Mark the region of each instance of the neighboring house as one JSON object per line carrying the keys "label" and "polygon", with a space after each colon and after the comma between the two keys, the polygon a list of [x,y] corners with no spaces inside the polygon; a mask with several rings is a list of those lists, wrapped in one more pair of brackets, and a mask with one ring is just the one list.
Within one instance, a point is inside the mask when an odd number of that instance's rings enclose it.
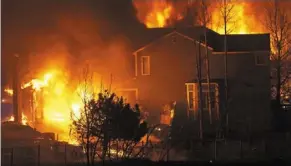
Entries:
{"label": "neighboring house", "polygon": [[[205,59],[205,49],[208,48],[210,63],[211,91],[211,98],[212,108],[211,116],[208,110],[207,100],[203,100],[204,120],[205,125],[210,123],[209,119],[212,118],[214,124],[218,121],[224,110],[225,95],[224,78],[225,73],[224,52],[224,36],[216,33],[210,30],[207,31],[208,41],[208,45],[203,44],[202,28],[173,29],[169,28],[149,29],[131,41],[136,47],[132,57],[134,73],[135,78],[130,81],[124,82],[123,87],[118,91],[131,96],[129,100],[138,102],[144,110],[149,112],[149,118],[152,123],[159,123],[161,111],[163,111],[164,105],[170,102],[176,102],[176,109],[175,116],[180,118],[181,125],[186,124],[188,118],[198,121],[198,99],[196,59],[200,51],[202,59]],[[269,62],[270,48],[270,39],[269,34],[257,34],[253,35],[227,35],[228,51],[228,76],[229,102],[229,128],[235,130],[244,130],[248,127],[255,131],[265,130],[269,128],[270,110],[270,66]],[[207,91],[205,63],[203,62],[202,66],[203,88],[203,98],[206,99]],[[198,123],[192,127],[198,130]],[[202,43],[198,41],[201,39]]]}

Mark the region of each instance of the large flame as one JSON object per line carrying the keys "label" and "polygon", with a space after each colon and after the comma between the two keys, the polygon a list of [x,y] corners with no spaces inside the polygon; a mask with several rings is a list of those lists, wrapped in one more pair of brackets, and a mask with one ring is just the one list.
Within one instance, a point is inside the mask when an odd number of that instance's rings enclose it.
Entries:
{"label": "large flame", "polygon": [[[184,1],[183,7],[181,7],[181,4],[175,3],[175,4],[170,2],[172,1],[160,0],[149,1],[145,2],[140,0],[134,0],[134,4],[137,11],[137,16],[139,20],[143,23],[149,28],[153,28],[173,26],[174,20],[179,20],[183,18],[188,8],[198,7],[188,1]],[[266,32],[262,23],[260,19],[256,14],[257,10],[252,7],[252,3],[245,1],[236,1],[232,4],[233,6],[231,12],[231,18],[227,25],[227,29],[229,34],[247,34],[262,33]],[[224,34],[223,16],[221,12],[222,11],[221,4],[213,1],[208,8],[208,12],[211,16],[211,20],[207,27],[217,32],[217,33]],[[193,25],[195,24],[193,19]]]}
{"label": "large flame", "polygon": [[[228,34],[250,34],[265,33],[266,31],[262,23],[259,18],[252,9],[251,3],[248,3],[244,1],[237,1],[234,3],[230,5],[234,5],[228,7],[232,8],[230,13],[229,20],[226,25]],[[225,32],[224,27],[223,14],[220,7],[218,6],[213,7],[215,8],[210,8],[210,11],[212,18],[208,27],[220,34],[224,34]],[[228,8],[227,6],[225,7]]]}
{"label": "large flame", "polygon": [[134,4],[137,9],[139,9],[138,14],[138,19],[142,22],[148,27],[146,28],[159,28],[168,26],[172,24],[178,20],[181,20],[183,17],[183,13],[177,12],[178,10],[174,8],[173,4],[169,1],[165,0],[156,0],[154,1],[133,1]]}
{"label": "large flame", "polygon": [[153,8],[153,9],[146,17],[146,26],[149,28],[159,27],[163,27],[167,25],[167,20],[170,18],[171,14],[172,10],[173,12],[173,7],[170,5],[162,1],[157,1],[157,3],[154,3]]}
{"label": "large flame", "polygon": [[[40,78],[36,78],[22,85],[22,89],[30,87],[34,90],[34,93],[39,93],[43,94],[43,103],[38,107],[42,107],[43,111],[44,119],[43,118],[44,127],[37,130],[44,132],[52,131],[58,133],[58,138],[63,141],[67,141],[73,144],[77,141],[69,137],[70,125],[72,121],[71,116],[73,112],[74,117],[80,117],[80,110],[83,106],[81,98],[79,94],[84,95],[79,90],[83,88],[77,86],[76,88],[72,87],[72,81],[69,85],[68,79],[63,76],[63,71],[53,70],[52,71],[46,72]],[[35,99],[35,102],[39,101],[39,99]]]}

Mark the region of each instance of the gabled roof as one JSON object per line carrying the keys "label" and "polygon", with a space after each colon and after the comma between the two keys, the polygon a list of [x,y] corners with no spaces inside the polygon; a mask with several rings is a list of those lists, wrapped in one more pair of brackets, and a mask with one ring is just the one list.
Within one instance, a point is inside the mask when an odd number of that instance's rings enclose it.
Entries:
{"label": "gabled roof", "polygon": [[[199,41],[199,40],[204,43],[204,27],[191,27],[189,28],[156,28],[146,29],[137,33],[137,34],[131,37],[130,38],[132,42],[132,46],[135,51],[153,42],[158,39],[171,33],[175,31],[176,32],[185,35],[194,40]],[[248,34],[246,35],[227,35],[228,51],[233,52],[261,51],[270,51],[270,34]],[[224,35],[221,35],[207,28],[207,45],[212,48],[214,52],[220,52],[224,51]]]}
{"label": "gabled roof", "polygon": [[[184,38],[196,43],[196,44],[200,44],[204,46],[205,46],[204,43],[200,42],[202,43],[200,43],[196,40],[195,39],[180,33],[175,30],[163,36],[158,39],[157,39],[146,45],[140,48],[133,53],[135,53],[140,51],[143,50],[149,46],[153,44],[160,39],[170,36],[174,34],[178,35]],[[209,49],[213,50],[214,49],[208,46]]]}

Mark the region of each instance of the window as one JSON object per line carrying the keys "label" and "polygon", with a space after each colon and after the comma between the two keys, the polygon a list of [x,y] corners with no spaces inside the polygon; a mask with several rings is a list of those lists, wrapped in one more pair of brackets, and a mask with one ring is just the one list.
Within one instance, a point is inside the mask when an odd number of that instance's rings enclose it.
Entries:
{"label": "window", "polygon": [[150,75],[150,57],[148,56],[142,56],[141,59],[141,74],[144,75]]}
{"label": "window", "polygon": [[277,70],[275,69],[271,69],[271,79],[276,79],[277,77]]}
{"label": "window", "polygon": [[[212,110],[216,109],[217,98],[216,94],[217,96],[217,91],[216,84],[210,84],[210,102]],[[202,99],[203,110],[208,111],[209,106],[208,95],[208,85],[206,84],[202,84],[202,93],[203,101]]]}
{"label": "window", "polygon": [[[188,109],[188,113],[192,112],[193,114],[194,112],[194,118],[198,117],[197,116],[198,111],[196,110],[198,110],[197,93],[197,85],[194,83],[188,83],[190,84],[186,84],[187,94]],[[189,116],[191,116],[190,114]]]}
{"label": "window", "polygon": [[[187,93],[188,110],[194,112],[195,119],[196,118],[198,111],[199,92],[198,85],[197,83],[188,83],[187,85],[186,83]],[[210,100],[212,116],[216,118],[214,119],[218,119],[219,118],[218,109],[218,85],[214,83],[211,83],[210,86]],[[209,104],[208,101],[208,87],[207,83],[203,83],[202,86],[202,107],[204,111],[208,111]]]}
{"label": "window", "polygon": [[256,65],[267,65],[267,56],[263,55],[255,55],[255,61]]}

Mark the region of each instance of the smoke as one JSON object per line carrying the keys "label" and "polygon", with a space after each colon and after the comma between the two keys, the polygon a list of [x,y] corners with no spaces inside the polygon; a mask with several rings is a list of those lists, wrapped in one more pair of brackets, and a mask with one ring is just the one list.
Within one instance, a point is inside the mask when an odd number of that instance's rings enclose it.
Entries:
{"label": "smoke", "polygon": [[[30,0],[25,2],[18,0],[4,0],[3,5],[3,30],[4,34],[3,39],[3,49],[2,70],[4,67],[7,76],[11,75],[13,59],[11,58],[14,53],[18,53],[22,56],[23,62],[29,61],[29,71],[37,71],[41,72],[47,68],[57,68],[76,74],[76,70],[82,68],[87,62],[93,66],[93,70],[103,75],[116,75],[125,76],[129,74],[127,70],[127,57],[131,55],[128,46],[128,42],[125,36],[135,28],[143,28],[144,26],[138,22],[135,16],[135,11],[130,0],[123,1],[122,3],[114,1],[80,1],[76,0],[66,1],[42,1]],[[28,68],[24,65],[23,68]]]}

